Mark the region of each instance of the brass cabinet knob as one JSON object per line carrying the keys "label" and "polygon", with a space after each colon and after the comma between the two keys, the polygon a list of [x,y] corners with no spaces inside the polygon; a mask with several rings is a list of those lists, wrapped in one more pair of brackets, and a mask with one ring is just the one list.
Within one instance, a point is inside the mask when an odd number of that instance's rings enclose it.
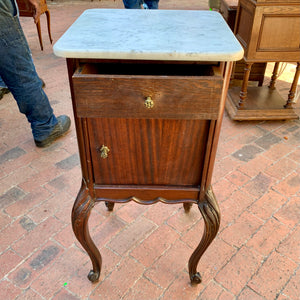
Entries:
{"label": "brass cabinet knob", "polygon": [[108,154],[110,150],[107,146],[103,145],[102,146],[100,149],[100,154],[101,158],[106,159],[108,156]]}
{"label": "brass cabinet knob", "polygon": [[145,101],[144,103],[145,107],[149,109],[152,108],[153,108],[154,104],[154,102],[150,96],[148,96]]}

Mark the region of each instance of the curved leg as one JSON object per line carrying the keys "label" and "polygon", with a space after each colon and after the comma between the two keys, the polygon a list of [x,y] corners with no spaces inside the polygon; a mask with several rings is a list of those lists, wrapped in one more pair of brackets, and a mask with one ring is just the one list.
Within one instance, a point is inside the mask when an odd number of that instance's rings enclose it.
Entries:
{"label": "curved leg", "polygon": [[202,282],[201,276],[199,272],[197,272],[197,266],[200,259],[215,237],[219,229],[220,223],[220,214],[219,207],[217,203],[216,198],[210,186],[206,193],[204,201],[199,203],[198,206],[204,220],[205,226],[204,232],[201,240],[198,246],[195,250],[191,256],[189,260],[189,271],[190,279],[192,284],[198,284]]}
{"label": "curved leg", "polygon": [[105,204],[108,210],[109,211],[113,211],[114,205],[116,203],[112,202],[105,201]]}
{"label": "curved leg", "polygon": [[76,200],[73,207],[72,214],[72,224],[74,233],[76,237],[83,247],[87,252],[92,262],[93,268],[88,275],[88,279],[93,282],[97,281],[99,279],[101,268],[102,263],[102,259],[99,251],[92,240],[89,233],[88,224],[88,220],[92,209],[94,205],[94,200],[90,196],[84,184],[83,184],[79,192]]}
{"label": "curved leg", "polygon": [[186,213],[188,213],[189,212],[191,207],[192,207],[193,204],[191,203],[183,203],[183,206]]}
{"label": "curved leg", "polygon": [[50,12],[51,11],[47,10],[45,12],[47,20],[48,36],[49,34],[50,43],[52,44],[53,41],[51,36],[50,23]]}
{"label": "curved leg", "polygon": [[43,49],[43,44],[42,40],[41,31],[40,20],[38,20],[38,22],[36,24],[37,29],[38,33],[39,41],[41,49],[42,51]]}

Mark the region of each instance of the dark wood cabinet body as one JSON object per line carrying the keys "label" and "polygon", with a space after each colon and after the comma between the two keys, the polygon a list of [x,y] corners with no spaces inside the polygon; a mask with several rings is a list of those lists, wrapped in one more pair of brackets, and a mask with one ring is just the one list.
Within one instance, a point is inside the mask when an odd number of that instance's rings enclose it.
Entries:
{"label": "dark wood cabinet body", "polygon": [[[182,203],[187,213],[192,203],[197,204],[203,216],[206,228],[201,242],[189,260],[189,271],[192,284],[201,282],[200,274],[195,271],[199,260],[218,232],[220,217],[218,205],[211,189],[211,179],[227,92],[233,63],[219,63],[140,61],[120,60],[116,61],[76,59],[67,60],[83,177],[83,182],[72,212],[72,224],[76,236],[91,257],[93,269],[89,275],[89,280],[94,281],[99,278],[101,266],[101,255],[89,236],[87,222],[91,208],[95,202],[104,201],[109,209],[113,209],[114,203],[124,203],[132,200],[141,204],[152,204],[159,201],[168,204]],[[153,103],[151,107],[145,104],[150,98]]]}

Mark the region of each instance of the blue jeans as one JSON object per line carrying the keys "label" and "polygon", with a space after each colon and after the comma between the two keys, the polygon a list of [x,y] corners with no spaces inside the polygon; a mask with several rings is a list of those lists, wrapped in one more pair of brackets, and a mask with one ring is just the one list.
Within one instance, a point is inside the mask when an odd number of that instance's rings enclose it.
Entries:
{"label": "blue jeans", "polygon": [[124,6],[125,8],[130,9],[140,9],[142,4],[145,3],[149,9],[158,9],[158,4],[159,0],[127,0],[123,0]]}
{"label": "blue jeans", "polygon": [[2,87],[7,88],[6,84],[4,82],[0,76],[0,88],[4,88]]}
{"label": "blue jeans", "polygon": [[0,76],[13,95],[18,105],[20,112],[26,115],[28,121],[30,122],[34,139],[38,141],[41,141],[48,137],[57,123],[57,119],[54,115],[47,96],[42,88],[42,83],[37,73],[33,63],[29,47],[19,22],[17,11],[14,0],[0,0]]}

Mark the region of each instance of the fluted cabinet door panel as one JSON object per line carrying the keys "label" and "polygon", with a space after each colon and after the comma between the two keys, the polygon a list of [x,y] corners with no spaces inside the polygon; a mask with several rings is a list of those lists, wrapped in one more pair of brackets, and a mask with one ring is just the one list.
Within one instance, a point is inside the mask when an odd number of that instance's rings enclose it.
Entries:
{"label": "fluted cabinet door panel", "polygon": [[[101,118],[103,119],[90,118],[88,121],[88,128],[91,151],[92,163],[96,184],[111,185],[181,185],[196,186],[200,184],[210,121],[204,120],[174,120],[152,119],[137,119]],[[107,157],[103,157],[102,146],[108,147]]]}

